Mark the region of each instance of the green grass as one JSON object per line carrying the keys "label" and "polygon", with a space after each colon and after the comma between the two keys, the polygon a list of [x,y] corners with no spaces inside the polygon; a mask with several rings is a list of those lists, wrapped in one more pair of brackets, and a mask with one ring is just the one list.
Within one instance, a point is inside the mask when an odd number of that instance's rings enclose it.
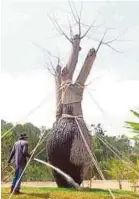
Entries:
{"label": "green grass", "polygon": [[[101,189],[90,189],[79,191],[77,191],[73,189],[55,188],[26,188],[24,186],[22,190],[23,194],[16,196],[18,195],[13,195],[13,197],[11,198],[18,199],[110,199],[112,198],[109,193],[109,191]],[[139,195],[129,191],[123,191],[115,190],[111,192],[114,194],[114,195],[116,199],[139,199]],[[9,195],[9,188],[2,188],[2,199],[8,199]]]}

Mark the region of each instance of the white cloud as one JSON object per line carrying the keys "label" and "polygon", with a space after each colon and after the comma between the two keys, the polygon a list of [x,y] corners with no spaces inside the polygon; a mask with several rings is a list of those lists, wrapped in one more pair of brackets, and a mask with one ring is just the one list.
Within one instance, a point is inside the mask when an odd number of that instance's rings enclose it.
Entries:
{"label": "white cloud", "polygon": [[[42,73],[42,71],[38,71],[38,73],[34,73],[29,76],[27,75],[22,76],[15,78],[7,74],[2,74],[1,80],[3,85],[2,90],[2,118],[13,122],[20,121],[25,122],[29,121],[39,126],[44,125],[50,128],[55,120],[55,111],[56,107],[55,102],[55,87],[54,83],[53,78],[50,74],[46,73]],[[99,122],[105,124],[105,127],[109,127],[107,126],[111,123],[115,132],[119,133],[128,114],[130,109],[138,105],[139,100],[139,96],[137,90],[139,87],[139,81],[133,81],[117,82],[107,76],[107,78],[100,81],[100,83],[96,87],[96,91],[92,93],[94,97],[99,105],[99,108],[93,101],[88,94],[91,90],[91,88],[87,89],[84,94],[83,107],[84,116],[86,121],[88,125]],[[23,121],[22,118],[28,114],[31,110],[37,107],[44,98],[45,98],[41,106],[37,109],[28,117],[25,117]],[[101,110],[101,107],[104,111],[104,114]]]}
{"label": "white cloud", "polygon": [[[54,85],[52,77],[46,73],[46,74],[39,71],[38,72],[38,73],[31,74],[31,76],[27,75],[22,76],[18,76],[17,78],[11,76],[11,75],[2,73],[1,77],[2,89],[2,117],[10,121],[18,121],[23,119],[25,115],[27,115],[30,111],[31,110],[37,107],[44,98],[45,98],[45,102],[43,102],[42,106],[44,107],[45,105],[46,114],[47,112],[47,108],[49,108],[54,105],[55,102]],[[31,115],[35,114],[38,120],[38,123],[36,119],[36,124],[40,124],[41,126],[41,121],[40,116],[41,118],[41,113],[37,116],[35,112]],[[27,116],[24,120],[29,120]],[[32,121],[32,116],[29,117]],[[39,109],[35,111],[37,112]]]}

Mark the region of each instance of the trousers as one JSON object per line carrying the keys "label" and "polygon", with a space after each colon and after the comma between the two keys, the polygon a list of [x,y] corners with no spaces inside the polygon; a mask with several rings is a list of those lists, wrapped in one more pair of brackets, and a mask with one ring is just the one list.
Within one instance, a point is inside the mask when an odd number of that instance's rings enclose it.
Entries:
{"label": "trousers", "polygon": [[17,168],[16,167],[14,176],[11,187],[13,189],[15,189],[15,191],[19,191],[21,186],[22,177],[21,176],[24,169],[24,166],[21,166]]}

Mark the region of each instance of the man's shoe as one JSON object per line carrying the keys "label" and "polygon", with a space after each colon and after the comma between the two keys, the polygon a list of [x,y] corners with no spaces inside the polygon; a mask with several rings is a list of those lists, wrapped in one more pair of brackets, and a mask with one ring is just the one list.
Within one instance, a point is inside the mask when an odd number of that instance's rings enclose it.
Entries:
{"label": "man's shoe", "polygon": [[11,187],[10,193],[12,193],[14,188]]}

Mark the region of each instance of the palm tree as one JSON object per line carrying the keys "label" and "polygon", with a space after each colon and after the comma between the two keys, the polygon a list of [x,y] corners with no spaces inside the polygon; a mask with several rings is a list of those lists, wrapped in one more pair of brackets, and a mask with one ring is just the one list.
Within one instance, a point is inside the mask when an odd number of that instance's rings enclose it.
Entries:
{"label": "palm tree", "polygon": [[[136,134],[134,137],[135,142],[136,141],[139,141],[139,121],[137,122],[132,122],[126,121],[125,124],[126,124],[126,128],[129,128],[132,132]],[[133,115],[137,118],[139,119],[139,107],[136,111],[134,110],[130,110]]]}

